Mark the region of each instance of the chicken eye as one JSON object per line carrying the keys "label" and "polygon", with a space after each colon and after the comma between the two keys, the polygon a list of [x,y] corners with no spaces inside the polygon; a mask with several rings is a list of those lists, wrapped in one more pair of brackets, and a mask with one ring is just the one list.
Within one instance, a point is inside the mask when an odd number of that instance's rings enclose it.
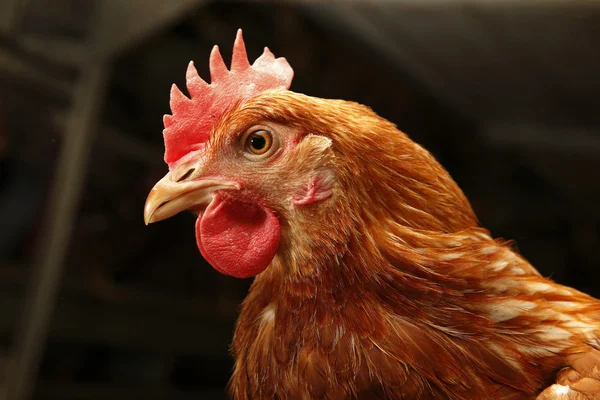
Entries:
{"label": "chicken eye", "polygon": [[254,154],[259,155],[265,154],[272,146],[273,140],[271,135],[268,131],[264,130],[260,130],[250,134],[246,140],[246,146],[247,150]]}

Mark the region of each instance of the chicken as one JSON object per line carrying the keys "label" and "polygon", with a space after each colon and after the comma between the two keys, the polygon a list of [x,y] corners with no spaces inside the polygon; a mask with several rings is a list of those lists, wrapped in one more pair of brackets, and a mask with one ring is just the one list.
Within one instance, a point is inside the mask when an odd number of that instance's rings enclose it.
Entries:
{"label": "chicken", "polygon": [[191,62],[186,75],[190,99],[173,86],[171,93],[172,114],[164,117],[165,160],[170,172],[151,190],[145,208],[145,223],[160,221],[188,209],[198,214],[195,230],[199,251],[216,270],[235,277],[256,277],[241,308],[232,343],[235,366],[229,388],[235,399],[600,399],[600,300],[546,279],[505,241],[494,239],[479,224],[465,195],[433,156],[367,107],[347,101],[320,99],[288,91],[294,73],[285,58],[276,59],[268,49],[250,66],[240,31],[234,44],[231,71],[227,70],[216,45],[210,56],[211,84],[202,81]]}

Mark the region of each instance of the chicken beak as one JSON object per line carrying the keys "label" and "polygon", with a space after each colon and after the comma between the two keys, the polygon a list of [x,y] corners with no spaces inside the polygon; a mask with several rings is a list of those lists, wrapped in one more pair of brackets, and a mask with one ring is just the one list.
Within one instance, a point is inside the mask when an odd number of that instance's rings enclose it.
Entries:
{"label": "chicken beak", "polygon": [[186,210],[204,209],[212,200],[214,191],[225,189],[239,189],[238,184],[230,182],[206,179],[178,182],[173,179],[169,171],[153,188],[150,192],[146,201],[144,209],[144,220],[146,225],[166,219]]}

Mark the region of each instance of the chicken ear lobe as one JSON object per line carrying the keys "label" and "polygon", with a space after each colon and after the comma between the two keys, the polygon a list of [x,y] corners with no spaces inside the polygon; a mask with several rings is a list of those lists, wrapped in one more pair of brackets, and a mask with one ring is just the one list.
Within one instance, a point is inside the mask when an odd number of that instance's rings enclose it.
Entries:
{"label": "chicken ear lobe", "polygon": [[308,180],[303,184],[298,192],[293,196],[292,201],[293,205],[298,206],[312,204],[327,199],[333,194],[333,190],[336,179],[335,175],[329,166],[333,155],[331,149],[332,143],[331,139],[318,135],[310,134],[305,137],[295,150],[298,155],[295,165],[301,165],[310,170]]}
{"label": "chicken ear lobe", "polygon": [[306,205],[318,202],[327,199],[333,194],[334,176],[332,172],[328,169],[323,169],[310,178],[308,182],[303,186],[301,191],[293,197],[292,202],[295,206]]}

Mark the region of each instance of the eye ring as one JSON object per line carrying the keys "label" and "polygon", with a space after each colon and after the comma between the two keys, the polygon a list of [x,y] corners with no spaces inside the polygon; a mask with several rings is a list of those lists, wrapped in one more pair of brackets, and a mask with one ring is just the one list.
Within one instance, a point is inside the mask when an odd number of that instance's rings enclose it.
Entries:
{"label": "eye ring", "polygon": [[273,146],[273,138],[270,132],[264,129],[259,129],[249,134],[246,139],[245,147],[248,152],[255,155],[263,155],[267,153]]}

